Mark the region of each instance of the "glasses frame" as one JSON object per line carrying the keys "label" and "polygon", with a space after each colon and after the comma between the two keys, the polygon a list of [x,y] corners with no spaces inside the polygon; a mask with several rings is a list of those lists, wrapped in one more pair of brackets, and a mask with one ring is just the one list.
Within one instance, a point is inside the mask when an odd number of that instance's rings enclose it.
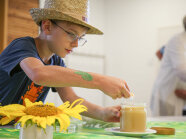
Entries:
{"label": "glasses frame", "polygon": [[[87,42],[88,41],[84,38],[78,36],[66,30],[62,27],[57,24],[54,20],[50,20],[50,21],[62,30],[70,37],[70,41],[73,42],[77,40],[78,40],[78,46],[84,46]],[[82,44],[81,45],[81,43],[82,43]]]}

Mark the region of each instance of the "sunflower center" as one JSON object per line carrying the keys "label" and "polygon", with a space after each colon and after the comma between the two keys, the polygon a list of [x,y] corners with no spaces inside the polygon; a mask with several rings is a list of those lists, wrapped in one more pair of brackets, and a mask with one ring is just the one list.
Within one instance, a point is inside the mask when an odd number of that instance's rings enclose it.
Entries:
{"label": "sunflower center", "polygon": [[28,107],[25,109],[25,113],[28,115],[30,115],[44,117],[56,115],[58,114],[59,109],[56,107],[48,105],[33,105],[35,106]]}

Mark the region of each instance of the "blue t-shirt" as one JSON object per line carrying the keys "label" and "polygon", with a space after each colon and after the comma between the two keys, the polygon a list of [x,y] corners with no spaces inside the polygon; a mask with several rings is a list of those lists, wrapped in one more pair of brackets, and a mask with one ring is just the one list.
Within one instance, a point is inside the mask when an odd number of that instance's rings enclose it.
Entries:
{"label": "blue t-shirt", "polygon": [[[15,104],[16,103],[23,104],[23,99],[25,98],[29,98],[32,102],[39,101],[44,101],[47,95],[50,88],[51,87],[37,85],[30,79],[28,77],[25,73],[21,68],[19,64],[22,60],[28,57],[32,57],[36,58],[40,60],[44,63],[37,52],[37,51],[34,39],[31,37],[22,37],[24,38],[19,38],[11,42],[8,46],[0,55],[0,101],[1,105]],[[66,67],[64,63],[63,59],[56,55],[53,55],[50,60],[50,65],[56,65],[64,67]]]}

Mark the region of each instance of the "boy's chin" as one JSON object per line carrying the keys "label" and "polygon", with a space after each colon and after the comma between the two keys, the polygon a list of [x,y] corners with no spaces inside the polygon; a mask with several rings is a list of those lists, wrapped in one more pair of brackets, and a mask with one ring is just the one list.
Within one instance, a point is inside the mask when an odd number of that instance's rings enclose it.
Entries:
{"label": "boy's chin", "polygon": [[69,54],[62,54],[58,56],[62,57],[60,58],[64,58]]}
{"label": "boy's chin", "polygon": [[57,54],[57,53],[55,54],[62,58],[64,58],[70,54],[71,53],[67,53]]}

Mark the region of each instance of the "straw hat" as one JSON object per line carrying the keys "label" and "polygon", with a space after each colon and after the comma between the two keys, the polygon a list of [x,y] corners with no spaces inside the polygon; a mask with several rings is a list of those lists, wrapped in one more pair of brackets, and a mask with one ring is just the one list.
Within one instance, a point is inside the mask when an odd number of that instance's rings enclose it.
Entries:
{"label": "straw hat", "polygon": [[103,34],[103,32],[96,28],[88,24],[88,0],[45,0],[44,8],[34,8],[30,9],[30,13],[33,19],[36,23],[38,25],[42,20],[51,19],[68,21],[73,23],[81,25],[89,28],[89,31],[88,29],[87,34]]}

